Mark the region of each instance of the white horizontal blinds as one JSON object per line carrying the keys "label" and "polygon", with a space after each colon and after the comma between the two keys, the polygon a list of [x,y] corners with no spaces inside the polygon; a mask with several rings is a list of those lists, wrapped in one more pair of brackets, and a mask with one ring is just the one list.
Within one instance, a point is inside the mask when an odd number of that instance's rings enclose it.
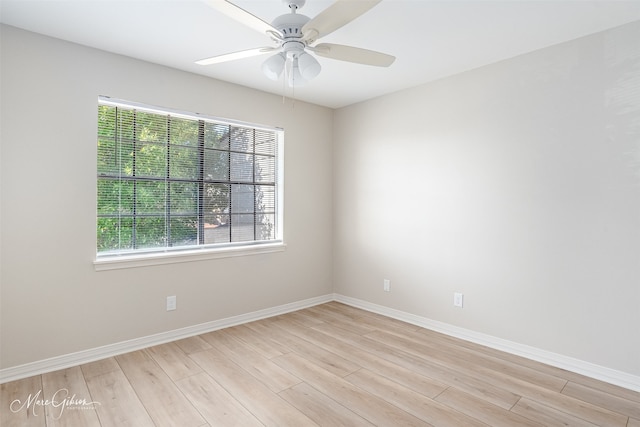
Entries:
{"label": "white horizontal blinds", "polygon": [[98,253],[111,250],[127,250],[133,249],[133,220],[135,212],[134,186],[135,181],[129,178],[133,176],[135,158],[134,154],[134,115],[129,111],[119,111],[115,108],[104,106],[98,106],[98,128],[97,167],[98,171],[97,192],[97,249]]}
{"label": "white horizontal blinds", "polygon": [[255,208],[256,216],[255,220],[256,228],[255,236],[256,240],[272,240],[276,238],[276,193],[275,188],[277,168],[276,158],[277,150],[277,141],[275,133],[256,130],[254,152],[255,150],[254,173],[256,185]]}
{"label": "white horizontal blinds", "polygon": [[105,254],[175,248],[180,249],[202,245],[276,240],[276,171],[278,136],[276,131],[252,128],[181,115],[177,116],[108,102],[100,104],[98,110],[98,205],[97,250],[99,254]]}
{"label": "white horizontal blinds", "polygon": [[202,134],[200,121],[189,119],[169,117],[168,123],[169,135],[168,155],[166,167],[168,179],[168,198],[166,210],[168,219],[168,234],[167,238],[169,246],[178,247],[201,244],[199,237],[202,231],[199,226],[201,213],[200,209],[201,199],[201,146]]}

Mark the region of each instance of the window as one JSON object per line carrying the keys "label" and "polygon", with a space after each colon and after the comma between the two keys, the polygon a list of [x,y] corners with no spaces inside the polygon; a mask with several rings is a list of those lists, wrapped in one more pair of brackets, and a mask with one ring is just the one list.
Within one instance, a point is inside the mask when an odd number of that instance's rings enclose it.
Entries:
{"label": "window", "polygon": [[279,181],[279,157],[282,134],[281,130],[215,119],[193,114],[172,112],[101,97],[98,106],[97,165],[97,258],[113,255],[122,255],[255,245],[281,241]]}

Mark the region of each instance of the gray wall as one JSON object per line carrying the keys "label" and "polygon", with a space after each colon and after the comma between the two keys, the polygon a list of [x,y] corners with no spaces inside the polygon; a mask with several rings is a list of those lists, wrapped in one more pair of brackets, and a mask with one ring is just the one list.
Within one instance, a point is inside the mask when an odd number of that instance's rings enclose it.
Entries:
{"label": "gray wall", "polygon": [[[613,30],[552,47],[398,93],[337,110],[334,116],[334,285],[337,293],[625,372],[640,375],[640,75],[640,23],[636,22]],[[464,309],[454,308],[452,302],[455,291],[465,293]],[[384,279],[391,279],[391,292],[382,292]]]}
{"label": "gray wall", "polygon": [[[1,184],[1,333],[0,368],[5,368],[224,318],[332,293],[331,230],[331,147],[332,110],[300,102],[283,104],[282,97],[268,94],[3,26],[1,36]],[[97,100],[99,95],[285,128],[285,252],[112,271],[94,272],[95,245]],[[165,297],[176,294],[179,308],[169,313],[165,309]]]}

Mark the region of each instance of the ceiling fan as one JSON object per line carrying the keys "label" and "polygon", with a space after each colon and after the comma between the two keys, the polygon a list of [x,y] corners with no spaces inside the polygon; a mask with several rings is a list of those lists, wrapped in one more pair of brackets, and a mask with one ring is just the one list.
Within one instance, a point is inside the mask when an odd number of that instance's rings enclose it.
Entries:
{"label": "ceiling fan", "polygon": [[313,19],[296,12],[305,5],[305,0],[281,0],[290,8],[290,13],[279,16],[270,24],[232,3],[224,0],[203,0],[210,6],[245,25],[270,37],[276,46],[260,47],[221,55],[196,61],[199,65],[208,65],[261,55],[268,53],[275,53],[262,64],[262,72],[271,80],[278,80],[284,71],[289,86],[301,86],[318,75],[321,69],[320,64],[307,50],[319,56],[356,63],[384,67],[390,66],[395,60],[394,56],[361,48],[329,43],[322,43],[311,46],[319,39],[344,26],[378,4],[381,0],[337,0]]}

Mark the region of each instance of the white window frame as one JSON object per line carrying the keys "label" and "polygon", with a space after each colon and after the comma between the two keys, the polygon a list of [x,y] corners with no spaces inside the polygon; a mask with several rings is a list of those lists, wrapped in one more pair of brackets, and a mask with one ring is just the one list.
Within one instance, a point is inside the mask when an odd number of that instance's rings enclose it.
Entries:
{"label": "white window frame", "polygon": [[127,101],[100,96],[98,105],[109,105],[135,109],[147,112],[197,120],[211,121],[227,125],[245,127],[276,132],[277,138],[276,167],[275,185],[276,199],[276,230],[275,239],[256,241],[221,243],[216,244],[183,246],[176,248],[156,248],[137,251],[124,251],[120,253],[98,253],[96,239],[96,257],[94,261],[94,267],[96,271],[130,268],[205,260],[252,255],[284,251],[286,247],[284,240],[284,185],[284,131],[280,128],[244,122],[158,107]]}

